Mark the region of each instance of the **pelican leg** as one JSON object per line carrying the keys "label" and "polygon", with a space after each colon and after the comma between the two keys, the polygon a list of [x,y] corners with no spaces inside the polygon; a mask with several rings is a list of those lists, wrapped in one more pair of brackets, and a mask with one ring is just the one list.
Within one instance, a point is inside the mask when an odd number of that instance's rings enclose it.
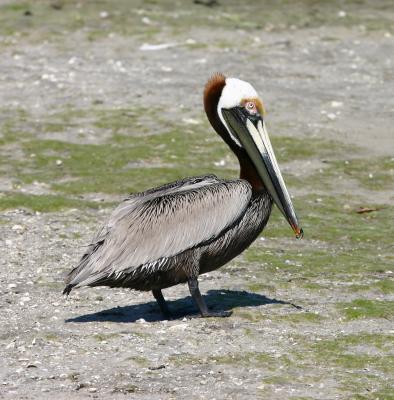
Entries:
{"label": "pelican leg", "polygon": [[171,313],[166,302],[162,293],[160,289],[155,289],[153,290],[152,291],[153,295],[155,298],[164,317],[169,319],[171,317]]}
{"label": "pelican leg", "polygon": [[213,312],[209,311],[205,302],[200,292],[197,278],[191,278],[188,280],[188,284],[191,295],[193,299],[200,311],[202,317],[227,317],[231,315],[233,313],[230,311],[219,311]]}

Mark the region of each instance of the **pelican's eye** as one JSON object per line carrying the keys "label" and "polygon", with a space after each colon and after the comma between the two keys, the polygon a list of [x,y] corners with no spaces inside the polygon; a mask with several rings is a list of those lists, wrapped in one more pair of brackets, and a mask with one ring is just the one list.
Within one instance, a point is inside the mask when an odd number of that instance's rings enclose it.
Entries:
{"label": "pelican's eye", "polygon": [[245,103],[245,107],[247,111],[251,114],[257,114],[258,111],[255,103],[251,101],[249,101]]}

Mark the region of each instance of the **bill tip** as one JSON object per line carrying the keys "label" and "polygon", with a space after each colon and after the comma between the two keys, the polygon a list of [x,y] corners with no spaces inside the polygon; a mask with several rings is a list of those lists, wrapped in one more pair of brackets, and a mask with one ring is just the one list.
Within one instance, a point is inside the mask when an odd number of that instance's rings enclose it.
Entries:
{"label": "bill tip", "polygon": [[296,232],[295,230],[296,236],[297,239],[302,239],[304,237],[304,233],[302,228],[297,228]]}

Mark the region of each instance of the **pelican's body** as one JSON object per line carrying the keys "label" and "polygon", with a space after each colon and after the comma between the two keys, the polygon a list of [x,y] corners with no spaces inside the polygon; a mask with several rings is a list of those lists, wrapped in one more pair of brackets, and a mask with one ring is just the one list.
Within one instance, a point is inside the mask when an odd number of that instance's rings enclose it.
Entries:
{"label": "pelican's body", "polygon": [[[64,292],[68,294],[73,287],[104,285],[114,287],[125,287],[138,290],[152,291],[163,313],[168,316],[169,311],[160,290],[181,283],[188,282],[191,294],[203,316],[214,315],[209,312],[199,291],[197,279],[199,275],[219,268],[245,250],[257,237],[266,225],[274,200],[282,211],[297,234],[301,233],[292,205],[278,168],[267,136],[262,143],[267,146],[267,167],[260,166],[255,149],[241,133],[239,108],[244,100],[255,103],[255,113],[249,103],[245,112],[253,121],[262,114],[262,105],[252,87],[245,82],[236,80],[230,81],[221,75],[217,75],[208,82],[204,95],[205,110],[212,125],[238,157],[241,168],[241,179],[223,180],[213,175],[188,178],[130,196],[115,209],[106,225],[98,232],[77,266],[68,275]],[[256,135],[264,127],[256,122],[254,129],[245,121],[259,152],[261,145]]]}

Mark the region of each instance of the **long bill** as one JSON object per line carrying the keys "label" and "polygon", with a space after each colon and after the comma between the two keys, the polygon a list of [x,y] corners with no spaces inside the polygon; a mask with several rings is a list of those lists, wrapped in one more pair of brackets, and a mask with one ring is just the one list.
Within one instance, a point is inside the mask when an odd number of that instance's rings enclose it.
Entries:
{"label": "long bill", "polygon": [[230,109],[228,110],[223,110],[223,116],[228,126],[235,135],[246,151],[251,159],[266,188],[272,197],[275,203],[290,225],[295,233],[297,238],[301,238],[303,234],[302,228],[299,225],[295,210],[281,173],[263,120],[260,116],[247,116],[239,110]]}

